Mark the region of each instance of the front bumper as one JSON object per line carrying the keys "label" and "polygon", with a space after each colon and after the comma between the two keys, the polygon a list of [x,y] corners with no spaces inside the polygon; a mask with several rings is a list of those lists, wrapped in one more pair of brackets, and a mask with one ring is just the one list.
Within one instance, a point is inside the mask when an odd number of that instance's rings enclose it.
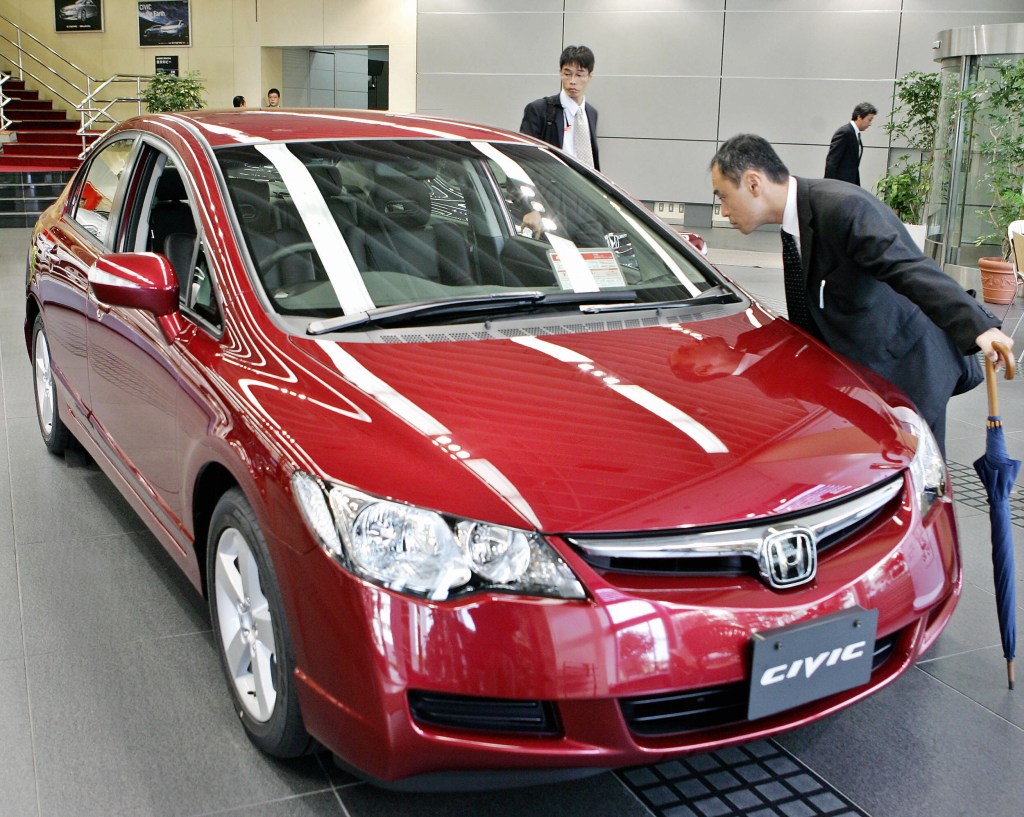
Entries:
{"label": "front bumper", "polygon": [[[852,704],[892,682],[931,646],[950,618],[961,589],[961,567],[951,498],[939,499],[922,520],[908,495],[901,494],[892,509],[825,559],[813,584],[780,594],[749,577],[704,577],[673,583],[659,577],[599,575],[578,559],[571,563],[593,594],[586,603],[483,594],[457,602],[427,604],[357,581],[314,550],[296,559],[298,574],[306,590],[297,615],[298,681],[304,719],[314,736],[352,767],[380,782],[413,781],[441,772],[615,768],[646,763],[761,738],[808,723]],[[755,721],[746,721],[743,699],[749,686],[750,634],[856,606],[879,610],[878,643],[885,648],[867,684]],[[668,731],[638,727],[637,706],[676,706],[697,708],[724,695],[727,705],[709,721],[668,718]],[[544,710],[551,716],[541,729],[517,727],[516,714],[533,724]]]}

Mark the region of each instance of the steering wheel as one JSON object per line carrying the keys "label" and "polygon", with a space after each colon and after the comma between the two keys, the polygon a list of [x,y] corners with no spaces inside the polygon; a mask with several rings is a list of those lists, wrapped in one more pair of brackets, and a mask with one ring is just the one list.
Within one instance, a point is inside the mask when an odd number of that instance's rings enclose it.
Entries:
{"label": "steering wheel", "polygon": [[265,274],[282,262],[286,258],[304,252],[308,252],[316,248],[313,242],[307,241],[293,244],[278,248],[260,261],[260,265],[261,271]]}

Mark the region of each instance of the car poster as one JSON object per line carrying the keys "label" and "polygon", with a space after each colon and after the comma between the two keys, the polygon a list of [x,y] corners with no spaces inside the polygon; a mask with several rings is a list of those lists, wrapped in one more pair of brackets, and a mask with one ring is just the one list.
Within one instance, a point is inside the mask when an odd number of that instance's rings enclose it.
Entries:
{"label": "car poster", "polygon": [[191,40],[189,6],[188,0],[154,0],[150,2],[138,2],[139,40],[141,46],[191,46]]}
{"label": "car poster", "polygon": [[55,16],[55,29],[57,33],[68,32],[98,32],[103,31],[102,0],[54,0]]}

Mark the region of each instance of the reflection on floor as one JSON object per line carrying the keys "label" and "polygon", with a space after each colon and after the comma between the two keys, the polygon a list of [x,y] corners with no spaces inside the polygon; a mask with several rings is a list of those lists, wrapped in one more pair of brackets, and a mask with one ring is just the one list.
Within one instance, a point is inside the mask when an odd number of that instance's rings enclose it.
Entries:
{"label": "reflection on floor", "polygon": [[[481,794],[409,795],[375,789],[337,770],[325,755],[282,764],[262,757],[245,739],[228,704],[204,606],[106,478],[93,465],[49,457],[38,439],[22,325],[27,229],[0,229],[0,383],[5,434],[0,449],[0,813],[4,817],[146,817],[150,815],[332,815],[336,817],[425,817],[462,814],[492,817],[632,817],[869,815],[873,817],[1020,817],[1024,800],[1024,688],[1007,691],[993,600],[987,512],[970,465],[984,450],[985,395],[982,387],[951,402],[947,437],[963,543],[966,587],[952,623],[928,655],[890,687],[848,711],[770,741],[562,785]],[[721,269],[781,312],[782,291],[777,234],[745,236],[717,228],[704,234]],[[1011,455],[1024,457],[1024,376],[999,388]],[[1024,565],[1019,514],[1014,529],[1019,564]]]}

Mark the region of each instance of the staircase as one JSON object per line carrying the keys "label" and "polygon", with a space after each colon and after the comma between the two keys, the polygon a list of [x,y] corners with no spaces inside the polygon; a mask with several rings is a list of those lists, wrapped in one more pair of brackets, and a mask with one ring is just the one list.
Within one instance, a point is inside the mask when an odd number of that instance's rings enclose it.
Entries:
{"label": "staircase", "polygon": [[11,124],[7,136],[0,149],[0,228],[33,226],[41,212],[56,199],[79,164],[83,147],[96,137],[90,135],[85,143],[78,133],[78,123],[68,118],[65,111],[55,110],[52,101],[39,99],[39,92],[26,89],[23,81],[10,78],[3,84],[4,92],[10,99],[4,111]]}
{"label": "staircase", "polygon": [[41,170],[6,172],[0,166],[0,228],[15,227],[33,227],[40,213],[55,200],[71,177],[72,170]]}
{"label": "staircase", "polygon": [[[84,149],[104,132],[128,116],[142,112],[141,100],[142,86],[153,78],[148,75],[114,75],[103,81],[93,77],[6,16],[0,13],[0,74],[9,75],[0,85],[0,99],[6,98],[0,117],[8,122],[6,132],[0,133],[0,227],[33,226],[39,213],[58,196],[74,170],[80,165]],[[63,103],[63,109],[55,109],[51,100],[40,100],[38,91],[25,89],[25,80],[29,80],[34,88],[45,89],[48,98]],[[72,111],[71,120],[65,111]]]}
{"label": "staircase", "polygon": [[73,170],[80,164],[79,156],[85,147],[95,136],[80,137],[77,133],[79,123],[68,118],[66,111],[54,109],[50,100],[40,100],[38,91],[26,90],[24,81],[11,78],[4,85],[4,90],[10,100],[4,111],[11,123],[10,131],[14,139],[3,144],[0,156],[0,173],[11,172]]}

